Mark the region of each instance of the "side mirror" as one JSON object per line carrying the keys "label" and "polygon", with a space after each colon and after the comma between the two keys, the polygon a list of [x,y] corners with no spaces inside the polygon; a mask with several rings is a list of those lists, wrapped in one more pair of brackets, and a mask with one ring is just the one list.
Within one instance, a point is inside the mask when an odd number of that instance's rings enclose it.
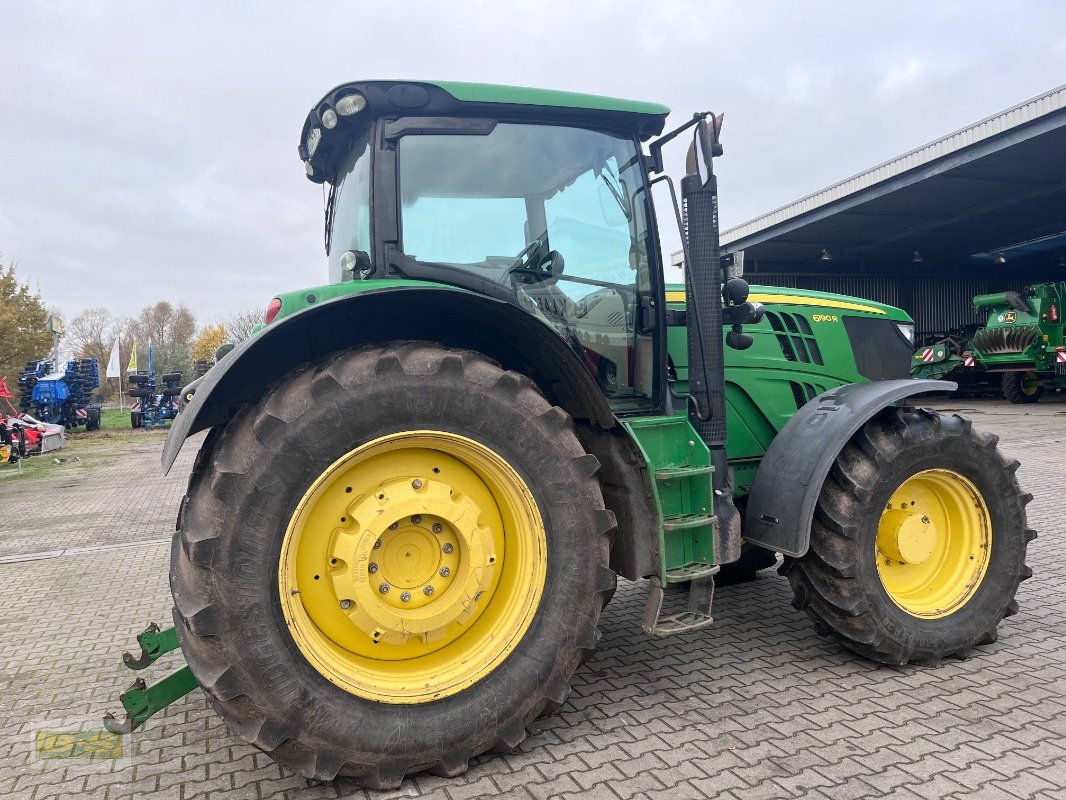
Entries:
{"label": "side mirror", "polygon": [[745,350],[752,346],[754,340],[752,336],[734,328],[726,334],[726,343],[730,348],[738,350]]}
{"label": "side mirror", "polygon": [[744,280],[738,277],[731,277],[725,283],[723,289],[723,300],[730,305],[738,305],[746,302],[749,295],[749,284]]}

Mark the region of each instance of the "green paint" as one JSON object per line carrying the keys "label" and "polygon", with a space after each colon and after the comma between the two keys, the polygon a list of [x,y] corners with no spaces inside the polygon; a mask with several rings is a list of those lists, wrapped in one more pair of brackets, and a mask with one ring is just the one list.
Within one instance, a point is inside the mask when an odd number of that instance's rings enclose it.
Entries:
{"label": "green paint", "polygon": [[136,681],[131,688],[121,695],[120,699],[132,724],[132,730],[136,730],[155,713],[189,693],[199,685],[190,668],[185,666],[155,684],[148,686],[141,680]]}
{"label": "green paint", "polygon": [[580,93],[503,85],[442,81],[425,81],[445,90],[459,101],[467,102],[527,105],[562,108],[580,108],[664,117],[670,113],[670,109],[662,104]]}
{"label": "green paint", "polygon": [[715,524],[709,450],[684,415],[671,417],[653,416],[625,419],[623,424],[638,446],[646,462],[649,482],[660,515],[659,530],[660,581],[664,584],[687,581],[715,571],[714,534]]}
{"label": "green paint", "polygon": [[423,288],[428,286],[455,291],[466,291],[450,285],[426,281],[403,279],[384,279],[382,280],[354,280],[317,286],[279,294],[275,296],[281,300],[281,308],[271,324],[318,304],[343,297],[352,296],[372,291],[386,289],[400,289]]}
{"label": "green paint", "polygon": [[[851,344],[841,320],[845,315],[884,318],[901,323],[913,322],[903,310],[887,305],[837,294],[781,287],[751,285],[750,294],[772,312],[805,317],[811,332],[784,332],[794,352],[801,348],[810,361],[789,360],[784,355],[781,342],[782,334],[773,328],[769,317],[743,329],[755,339],[750,349],[740,351],[725,347],[727,446],[735,497],[743,497],[748,493],[759,461],[775,436],[806,400],[838,385],[869,380],[857,372]],[[668,327],[668,354],[677,376],[676,392],[687,392],[688,372],[687,327]],[[670,298],[685,289],[683,285],[668,285],[667,290],[668,308],[682,310],[686,304]],[[788,298],[799,298],[817,305],[790,303]],[[812,340],[823,364],[815,363]],[[869,309],[864,311],[840,306],[859,306]]]}

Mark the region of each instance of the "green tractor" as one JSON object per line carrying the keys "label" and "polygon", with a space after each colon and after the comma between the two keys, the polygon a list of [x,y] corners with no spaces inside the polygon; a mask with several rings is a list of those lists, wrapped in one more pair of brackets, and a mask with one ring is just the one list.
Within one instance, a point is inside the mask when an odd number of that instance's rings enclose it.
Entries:
{"label": "green tractor", "polygon": [[[309,179],[330,185],[325,226],[331,283],[274,298],[262,328],[191,386],[162,453],[168,471],[187,437],[206,430],[179,513],[170,567],[174,628],[149,627],[126,665],[139,670],[179,646],[188,666],[150,687],[141,680],[122,696],[127,715],[106,725],[125,732],[198,685],[235,734],[308,779],[353,778],[372,788],[394,787],[414,771],[456,776],[480,753],[517,746],[531,723],[565,703],[573,674],[598,648],[600,616],[621,577],[651,585],[642,626],[652,636],[690,633],[711,625],[714,579],[723,568],[751,573],[784,555],[783,572],[817,629],[879,663],[935,662],[993,641],[1027,569],[1026,496],[992,435],[977,432],[968,420],[913,407],[908,398],[954,385],[907,379],[914,327],[899,309],[835,295],[760,287],[722,276],[714,157],[721,154],[719,117],[703,112],[663,135],[668,109],[661,105],[542,90],[445,82],[366,81],[341,85],[314,105],[301,132],[299,152]],[[680,202],[658,209],[682,229],[685,284],[667,286],[651,187],[666,183],[662,147],[682,134],[691,136]],[[663,611],[668,586],[688,588],[688,606],[674,614]]]}
{"label": "green tractor", "polygon": [[1045,391],[1066,388],[1066,336],[1064,332],[1063,305],[1066,300],[1066,282],[1034,284],[1022,293],[1011,291],[973,297],[974,310],[986,310],[988,314],[987,324],[975,333],[969,345],[970,352],[964,362],[964,368],[1001,374],[1003,396],[1014,404],[1036,403]]}

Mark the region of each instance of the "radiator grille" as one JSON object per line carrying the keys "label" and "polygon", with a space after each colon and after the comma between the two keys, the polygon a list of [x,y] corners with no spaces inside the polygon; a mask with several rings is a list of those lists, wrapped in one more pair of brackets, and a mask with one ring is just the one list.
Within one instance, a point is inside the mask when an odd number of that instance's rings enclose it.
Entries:
{"label": "radiator grille", "polygon": [[808,320],[803,315],[767,311],[766,316],[774,332],[783,356],[788,361],[816,364],[820,366],[824,364],[821,353]]}
{"label": "radiator grille", "polygon": [[823,385],[804,382],[788,381],[797,410],[826,389]]}

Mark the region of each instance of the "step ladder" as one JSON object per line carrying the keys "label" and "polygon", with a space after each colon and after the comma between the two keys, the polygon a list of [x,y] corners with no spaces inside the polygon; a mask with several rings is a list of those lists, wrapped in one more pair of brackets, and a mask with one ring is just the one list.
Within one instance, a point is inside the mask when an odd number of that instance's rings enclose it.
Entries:
{"label": "step ladder", "polygon": [[[660,637],[699,629],[712,624],[713,577],[719,570],[714,549],[718,519],[714,514],[712,479],[714,469],[710,462],[709,451],[685,416],[635,418],[624,422],[640,448],[646,462],[653,494],[659,513],[658,549],[659,555],[659,574],[650,579],[651,586],[644,614],[643,628],[646,633]],[[662,610],[666,586],[681,583],[689,583],[688,610],[664,616]]]}

